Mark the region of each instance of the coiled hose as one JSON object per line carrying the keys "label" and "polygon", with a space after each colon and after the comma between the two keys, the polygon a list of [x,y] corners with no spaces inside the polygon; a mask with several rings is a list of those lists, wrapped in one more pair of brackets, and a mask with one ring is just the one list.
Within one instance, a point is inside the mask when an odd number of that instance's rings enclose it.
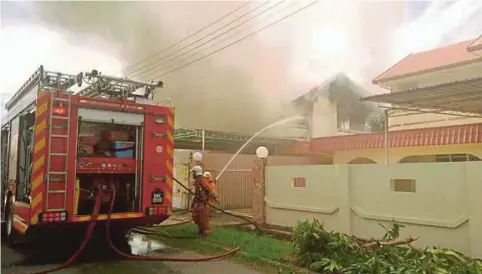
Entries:
{"label": "coiled hose", "polygon": [[116,193],[114,185],[111,185],[111,189],[113,192],[111,198],[109,210],[106,222],[106,237],[108,242],[110,246],[116,253],[125,258],[132,260],[158,261],[188,262],[200,262],[213,260],[225,257],[236,252],[241,249],[238,247],[217,255],[201,257],[197,258],[181,258],[158,256],[147,256],[129,255],[124,253],[116,248],[111,239],[110,234],[110,228],[111,216],[115,200]]}

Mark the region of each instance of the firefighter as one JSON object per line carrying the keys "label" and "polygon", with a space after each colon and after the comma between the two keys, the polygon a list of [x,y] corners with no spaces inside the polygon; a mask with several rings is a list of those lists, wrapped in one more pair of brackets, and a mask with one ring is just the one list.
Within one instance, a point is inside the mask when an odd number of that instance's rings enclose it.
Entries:
{"label": "firefighter", "polygon": [[109,157],[113,156],[113,152],[115,151],[114,140],[110,131],[106,130],[105,130],[101,132],[100,136],[100,140],[93,146],[95,155],[101,155]]}
{"label": "firefighter", "polygon": [[[212,205],[214,201],[215,202],[219,203],[216,199],[216,194],[217,196],[216,189],[216,180],[213,179],[212,175],[209,171],[205,171],[207,172],[204,172],[204,176],[208,182],[211,189],[211,193],[213,193],[209,196],[208,203]],[[208,209],[210,219],[212,216],[212,209],[210,206]]]}
{"label": "firefighter", "polygon": [[215,196],[207,180],[203,175],[202,167],[198,166],[193,166],[192,171],[194,181],[193,185],[194,189],[194,197],[193,202],[191,207],[192,213],[192,218],[194,222],[198,227],[200,236],[204,236],[208,235],[211,231],[209,216],[208,205],[207,205],[209,197],[212,195],[215,200]]}

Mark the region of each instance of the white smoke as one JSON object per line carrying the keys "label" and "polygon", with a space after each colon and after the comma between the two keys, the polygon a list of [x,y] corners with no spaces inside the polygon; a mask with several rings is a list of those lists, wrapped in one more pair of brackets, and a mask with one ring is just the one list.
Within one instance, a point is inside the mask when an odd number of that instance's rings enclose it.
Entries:
{"label": "white smoke", "polygon": [[112,50],[100,51],[98,49],[104,47],[108,49],[113,47],[105,41],[94,37],[84,37],[84,41],[88,41],[91,46],[78,46],[74,44],[69,44],[60,33],[48,29],[43,27],[32,25],[20,25],[2,29],[0,33],[0,75],[1,104],[0,109],[3,115],[4,110],[4,106],[12,94],[16,92],[31,75],[37,70],[40,65],[44,65],[45,69],[67,73],[76,74],[81,71],[88,71],[93,68],[97,68],[108,73],[115,74],[121,74],[123,66],[120,57],[115,55]]}
{"label": "white smoke", "polygon": [[[474,1],[447,2],[443,1],[423,2],[426,7],[418,17],[407,19],[407,15],[415,2],[387,2],[322,1],[248,39],[203,60],[171,74],[162,77],[166,87],[158,98],[172,97],[177,107],[176,124],[187,127],[251,133],[283,115],[285,102],[298,96],[339,72],[343,72],[358,84],[373,92],[381,91],[370,82],[374,77],[409,53],[475,37],[482,32],[482,2]],[[54,69],[75,73],[79,70],[89,70],[95,67],[104,73],[118,74],[129,65],[166,47],[243,4],[239,2],[175,2],[45,2],[4,4],[3,14],[13,14],[9,24],[2,29],[1,90],[16,90],[41,62]],[[288,1],[279,6],[294,5],[270,20],[257,19],[243,26],[244,35],[257,29],[308,3],[304,1]],[[241,11],[222,22],[219,26],[262,3],[254,0]],[[209,53],[211,48],[198,55]]]}
{"label": "white smoke", "polygon": [[394,52],[392,62],[396,62],[411,53],[429,50],[433,48],[461,41],[472,39],[482,34],[482,1],[458,1],[454,2],[444,1],[434,1],[419,17],[412,21],[405,24],[393,32],[393,44]]}

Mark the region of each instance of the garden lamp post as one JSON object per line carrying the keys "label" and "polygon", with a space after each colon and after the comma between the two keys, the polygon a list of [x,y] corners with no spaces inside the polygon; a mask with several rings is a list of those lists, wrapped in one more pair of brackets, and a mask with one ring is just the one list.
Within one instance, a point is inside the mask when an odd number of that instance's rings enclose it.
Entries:
{"label": "garden lamp post", "polygon": [[[262,176],[261,178],[263,186],[265,185],[265,170],[267,163],[269,152],[267,148],[263,146],[261,146],[256,149],[256,155],[262,162]],[[263,193],[264,195],[264,191],[263,189]]]}
{"label": "garden lamp post", "polygon": [[201,162],[203,157],[202,153],[200,152],[195,152],[192,157],[195,162]]}
{"label": "garden lamp post", "polygon": [[264,225],[265,221],[265,206],[264,202],[265,194],[265,170],[267,163],[267,158],[269,153],[267,147],[261,146],[256,149],[256,155],[260,160],[256,166],[255,175],[255,184],[253,202],[253,218],[256,223],[260,225]]}

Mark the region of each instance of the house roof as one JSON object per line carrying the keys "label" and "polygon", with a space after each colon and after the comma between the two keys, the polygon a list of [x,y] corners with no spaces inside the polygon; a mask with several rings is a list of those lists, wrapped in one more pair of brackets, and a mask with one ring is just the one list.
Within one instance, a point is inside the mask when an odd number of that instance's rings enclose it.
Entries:
{"label": "house roof", "polygon": [[482,57],[474,54],[469,51],[469,46],[473,47],[477,43],[482,43],[480,36],[479,38],[473,39],[439,48],[417,53],[412,53],[376,77],[372,82],[375,84],[389,80],[411,75],[449,67],[460,64],[482,61]]}
{"label": "house roof", "polygon": [[[482,123],[473,124],[452,126],[394,131],[389,132],[389,147],[393,148],[400,147],[441,146],[463,144],[482,144]],[[316,138],[309,142],[299,142],[291,148],[299,154],[311,154],[332,153],[338,151],[372,149],[379,149],[384,148],[384,133],[368,133],[366,134],[360,134],[343,136],[339,136]]]}
{"label": "house roof", "polygon": [[312,100],[319,96],[322,97],[329,97],[331,93],[335,93],[337,92],[336,88],[334,91],[333,87],[344,87],[351,92],[354,98],[363,97],[361,96],[369,95],[369,92],[351,80],[346,74],[342,73],[338,73],[324,81],[320,84],[312,88],[307,92],[296,98],[291,101],[296,102],[304,100]]}
{"label": "house roof", "polygon": [[476,39],[473,43],[468,46],[468,50],[471,52],[478,50],[482,50],[482,35],[480,35],[478,39]]}
{"label": "house roof", "polygon": [[370,102],[361,102],[360,99],[364,96],[368,96],[369,92],[358,85],[346,75],[342,73],[339,73],[313,88],[308,92],[293,100],[292,100],[291,104],[297,106],[299,111],[304,110],[304,116],[307,112],[311,115],[314,100],[315,102],[317,98],[327,98],[331,101],[336,102],[338,115],[348,118],[353,121],[359,119],[364,120],[368,115],[379,110]]}
{"label": "house roof", "polygon": [[382,103],[392,104],[392,108],[421,111],[424,112],[455,112],[461,115],[470,116],[482,117],[482,77],[465,80],[457,81],[419,88],[404,91],[375,95],[363,98],[361,100]]}

